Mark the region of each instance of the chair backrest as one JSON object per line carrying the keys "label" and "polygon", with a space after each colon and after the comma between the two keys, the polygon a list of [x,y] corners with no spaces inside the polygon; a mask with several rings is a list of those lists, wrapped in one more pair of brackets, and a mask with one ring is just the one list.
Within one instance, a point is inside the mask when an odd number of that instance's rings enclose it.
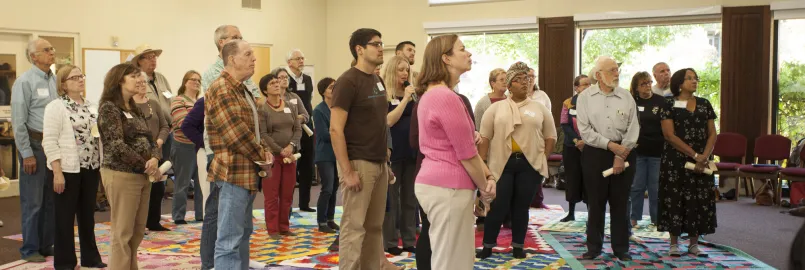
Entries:
{"label": "chair backrest", "polygon": [[778,161],[788,159],[790,155],[791,147],[791,140],[783,136],[774,134],[770,134],[768,135],[762,135],[755,140],[754,150],[753,155],[759,160]]}
{"label": "chair backrest", "polygon": [[747,146],[747,141],[746,137],[742,135],[737,133],[728,132],[725,132],[718,134],[717,139],[714,146],[713,154],[723,158],[723,157],[730,158],[742,158],[746,156]]}

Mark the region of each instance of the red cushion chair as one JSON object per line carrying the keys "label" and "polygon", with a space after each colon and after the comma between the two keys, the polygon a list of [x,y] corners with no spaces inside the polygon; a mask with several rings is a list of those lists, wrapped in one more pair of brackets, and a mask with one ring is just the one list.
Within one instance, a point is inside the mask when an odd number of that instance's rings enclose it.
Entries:
{"label": "red cushion chair", "polygon": [[805,182],[805,151],[800,151],[799,155],[800,159],[800,163],[797,167],[791,166],[788,168],[782,169],[780,172],[780,180],[784,179],[789,181],[790,185],[788,186],[792,187],[791,203],[794,204],[798,203],[798,199],[796,202],[795,200],[797,196],[793,192],[795,188],[794,183],[799,182]]}
{"label": "red cushion chair", "polygon": [[[714,146],[713,155],[719,156],[722,159],[726,158],[741,159],[740,163],[724,162],[719,162],[715,164],[718,170],[713,173],[722,176],[720,179],[720,184],[725,182],[726,178],[732,177],[736,180],[735,183],[736,195],[733,200],[737,201],[740,193],[738,192],[742,178],[737,171],[738,167],[745,164],[747,140],[745,136],[737,133],[723,132],[717,136],[716,142]],[[744,182],[745,194],[749,196],[750,192],[748,179],[743,178]],[[752,193],[755,190],[751,189]]]}
{"label": "red cushion chair", "polygon": [[[774,191],[774,202],[779,205],[781,192],[780,183],[781,182],[779,173],[781,168],[779,166],[783,161],[789,158],[791,147],[791,140],[781,135],[772,134],[759,136],[755,141],[754,152],[755,160],[754,164],[740,166],[738,170],[741,176],[755,179],[765,179],[771,181],[771,186]],[[773,164],[778,166],[757,166],[760,160],[768,161],[768,164]]]}

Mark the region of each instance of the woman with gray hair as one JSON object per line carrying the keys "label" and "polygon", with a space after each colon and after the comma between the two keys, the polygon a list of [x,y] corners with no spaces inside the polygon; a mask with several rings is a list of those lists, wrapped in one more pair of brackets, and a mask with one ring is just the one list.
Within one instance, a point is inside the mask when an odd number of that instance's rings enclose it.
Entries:
{"label": "woman with gray hair", "polygon": [[517,62],[510,67],[506,74],[506,84],[511,94],[505,101],[492,104],[485,113],[480,128],[482,139],[479,149],[480,156],[488,162],[489,169],[498,180],[497,189],[497,198],[493,203],[485,221],[483,248],[475,257],[482,259],[489,257],[497,243],[497,238],[505,216],[511,212],[512,224],[512,237],[513,257],[518,258],[525,258],[524,245],[528,223],[529,206],[544,177],[548,175],[547,157],[553,150],[557,135],[553,119],[550,112],[546,106],[528,97],[529,89],[528,66],[522,62]]}

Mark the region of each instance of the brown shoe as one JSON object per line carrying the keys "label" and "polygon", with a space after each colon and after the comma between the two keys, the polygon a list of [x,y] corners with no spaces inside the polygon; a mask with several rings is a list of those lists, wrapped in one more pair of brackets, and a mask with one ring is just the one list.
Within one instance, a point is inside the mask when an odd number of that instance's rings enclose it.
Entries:
{"label": "brown shoe", "polygon": [[280,232],[280,235],[287,236],[297,236],[297,234],[290,231],[285,231],[287,232]]}

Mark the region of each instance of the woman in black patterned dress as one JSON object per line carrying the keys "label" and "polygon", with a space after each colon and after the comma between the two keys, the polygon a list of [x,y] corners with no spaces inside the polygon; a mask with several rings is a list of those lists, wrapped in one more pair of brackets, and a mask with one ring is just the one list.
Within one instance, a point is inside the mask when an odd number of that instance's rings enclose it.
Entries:
{"label": "woman in black patterned dress", "polygon": [[[716,214],[713,176],[702,173],[707,166],[716,138],[715,121],[716,115],[710,103],[707,99],[694,96],[699,80],[695,71],[690,68],[676,71],[671,78],[671,90],[674,96],[666,98],[666,106],[662,114],[662,129],[666,142],[662,156],[659,189],[659,219],[658,230],[670,232],[671,238],[670,256],[682,256],[678,243],[678,237],[686,232],[690,238],[688,253],[701,257],[708,256],[698,248],[698,239],[699,235],[715,233],[716,224]],[[695,164],[695,170],[684,169],[687,162]]]}

